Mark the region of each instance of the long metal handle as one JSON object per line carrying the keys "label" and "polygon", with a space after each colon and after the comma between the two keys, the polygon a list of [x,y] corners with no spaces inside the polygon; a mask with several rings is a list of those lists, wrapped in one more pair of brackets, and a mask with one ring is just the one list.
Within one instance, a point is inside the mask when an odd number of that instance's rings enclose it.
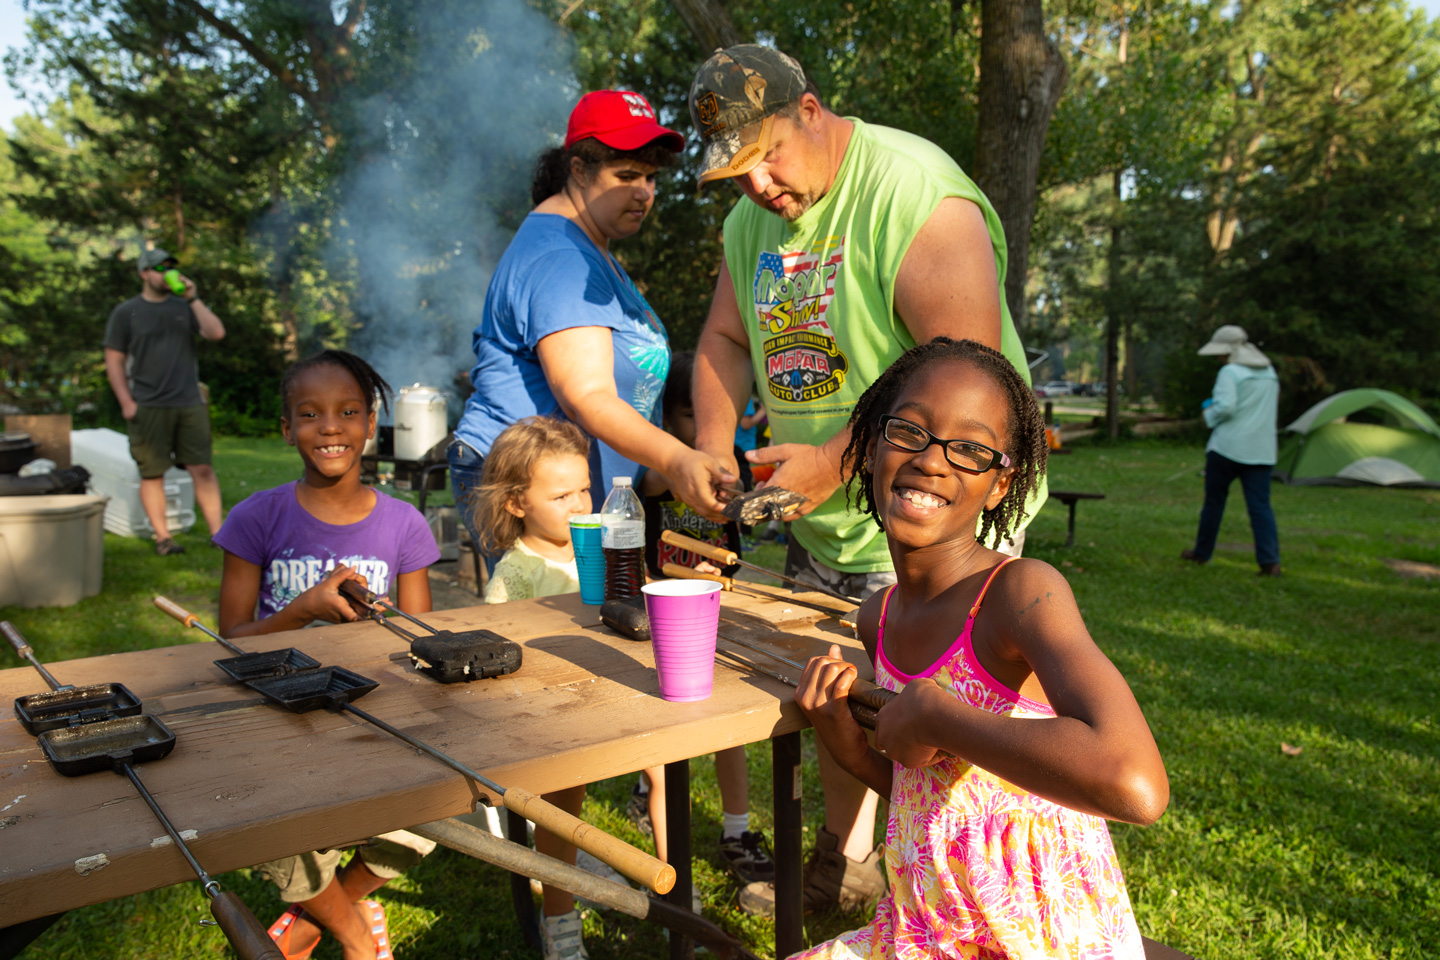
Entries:
{"label": "long metal handle", "polygon": [[33,650],[24,637],[9,621],[0,621],[0,630],[15,649],[19,656],[27,660],[42,676],[52,691],[57,691],[73,689],[73,685],[61,685],[34,655]]}
{"label": "long metal handle", "polygon": [[704,573],[689,567],[672,563],[667,563],[662,566],[662,572],[665,576],[677,579],[696,579],[722,583],[722,590],[733,592],[742,592],[752,596],[783,603],[804,606],[841,619],[843,623],[853,624],[853,621],[847,621],[832,608],[805,600],[793,595],[785,595],[774,593],[760,585],[712,574]]}
{"label": "long metal handle", "polygon": [[706,543],[671,530],[664,530],[660,536],[663,541],[673,546],[696,553],[724,566],[739,565],[806,589],[824,594],[849,603],[859,605],[860,600],[812,583],[807,583],[741,559],[738,554],[725,548]]}
{"label": "long metal handle", "polygon": [[157,595],[153,598],[153,602],[156,607],[188,627],[197,628],[232,652],[238,655],[246,655],[246,651],[207,627],[193,614],[179,605],[165,597]]}
{"label": "long metal handle", "polygon": [[350,703],[344,703],[341,707],[498,794],[507,808],[525,817],[560,838],[590,853],[632,879],[662,895],[674,887],[676,875],[674,868],[549,803],[540,797],[518,788],[505,788],[444,753]]}
{"label": "long metal handle", "polygon": [[[870,681],[857,677],[853,683],[848,696],[851,702],[852,714],[857,706],[861,706],[873,712],[877,712],[886,704],[893,700],[897,694]],[[803,671],[806,665],[782,656],[759,646],[726,634],[720,633],[719,638],[772,658]],[[769,674],[794,686],[799,684],[784,679],[774,674]],[[856,719],[866,726],[865,720],[857,714]],[[868,724],[873,730],[873,716]]]}
{"label": "long metal handle", "polygon": [[[433,635],[440,633],[436,629],[414,616],[407,613],[388,601],[381,598],[376,594],[353,580],[346,580],[340,584],[339,591],[345,598],[370,609],[372,618],[384,624],[384,620],[378,613],[376,608],[395,614],[417,625]],[[416,638],[407,633],[403,633],[412,643]]]}

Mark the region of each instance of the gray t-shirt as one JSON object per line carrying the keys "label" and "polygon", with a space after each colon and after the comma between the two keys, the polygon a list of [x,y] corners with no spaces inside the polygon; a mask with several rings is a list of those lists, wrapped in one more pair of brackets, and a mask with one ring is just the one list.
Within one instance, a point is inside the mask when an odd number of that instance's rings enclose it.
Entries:
{"label": "gray t-shirt", "polygon": [[203,401],[199,388],[195,344],[200,325],[190,306],[183,298],[172,296],[161,302],[151,302],[138,295],[116,307],[108,319],[103,346],[127,354],[127,377],[133,399],[139,405],[155,407],[181,407],[202,405]]}

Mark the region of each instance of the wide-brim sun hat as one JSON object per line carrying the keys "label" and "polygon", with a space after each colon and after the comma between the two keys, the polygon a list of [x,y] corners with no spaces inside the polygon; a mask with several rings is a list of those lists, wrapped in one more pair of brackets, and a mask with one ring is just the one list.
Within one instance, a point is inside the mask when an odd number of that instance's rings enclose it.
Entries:
{"label": "wide-brim sun hat", "polygon": [[660,124],[650,103],[643,95],[632,91],[600,90],[586,94],[573,109],[569,119],[564,145],[567,149],[580,140],[592,138],[614,149],[625,151],[637,150],[657,140],[673,153],[680,153],[686,145],[683,135]]}
{"label": "wide-brim sun hat", "polygon": [[759,164],[768,151],[776,113],[799,99],[806,89],[806,77],[798,61],[771,47],[755,44],[744,44],[717,51],[697,71],[689,96],[690,114],[704,146],[699,183],[704,184],[715,180],[743,175]]}
{"label": "wide-brim sun hat", "polygon": [[1238,325],[1223,325],[1215,331],[1210,340],[1198,350],[1199,355],[1216,356],[1228,356],[1229,362],[1256,368],[1271,366],[1271,360],[1249,340],[1246,331]]}

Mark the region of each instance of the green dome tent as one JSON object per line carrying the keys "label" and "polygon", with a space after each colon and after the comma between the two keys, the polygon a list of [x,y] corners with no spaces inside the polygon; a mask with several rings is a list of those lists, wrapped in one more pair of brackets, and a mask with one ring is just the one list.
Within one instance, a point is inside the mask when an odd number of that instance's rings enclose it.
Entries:
{"label": "green dome tent", "polygon": [[1409,487],[1440,487],[1440,426],[1419,407],[1395,393],[1381,389],[1367,388],[1340,392],[1316,404],[1284,429],[1289,432],[1279,451],[1274,474],[1286,483],[1344,485],[1368,484]]}

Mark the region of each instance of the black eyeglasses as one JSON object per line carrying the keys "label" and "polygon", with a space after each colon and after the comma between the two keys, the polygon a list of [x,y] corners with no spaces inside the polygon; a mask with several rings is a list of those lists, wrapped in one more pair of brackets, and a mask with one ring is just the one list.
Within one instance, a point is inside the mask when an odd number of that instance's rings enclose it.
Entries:
{"label": "black eyeglasses", "polygon": [[956,468],[969,473],[978,474],[994,469],[1005,468],[1011,465],[1009,457],[1001,451],[976,442],[965,440],[947,440],[939,438],[923,428],[899,417],[886,415],[880,418],[880,426],[885,440],[898,448],[911,452],[922,452],[932,445],[937,444],[941,446],[947,461]]}

